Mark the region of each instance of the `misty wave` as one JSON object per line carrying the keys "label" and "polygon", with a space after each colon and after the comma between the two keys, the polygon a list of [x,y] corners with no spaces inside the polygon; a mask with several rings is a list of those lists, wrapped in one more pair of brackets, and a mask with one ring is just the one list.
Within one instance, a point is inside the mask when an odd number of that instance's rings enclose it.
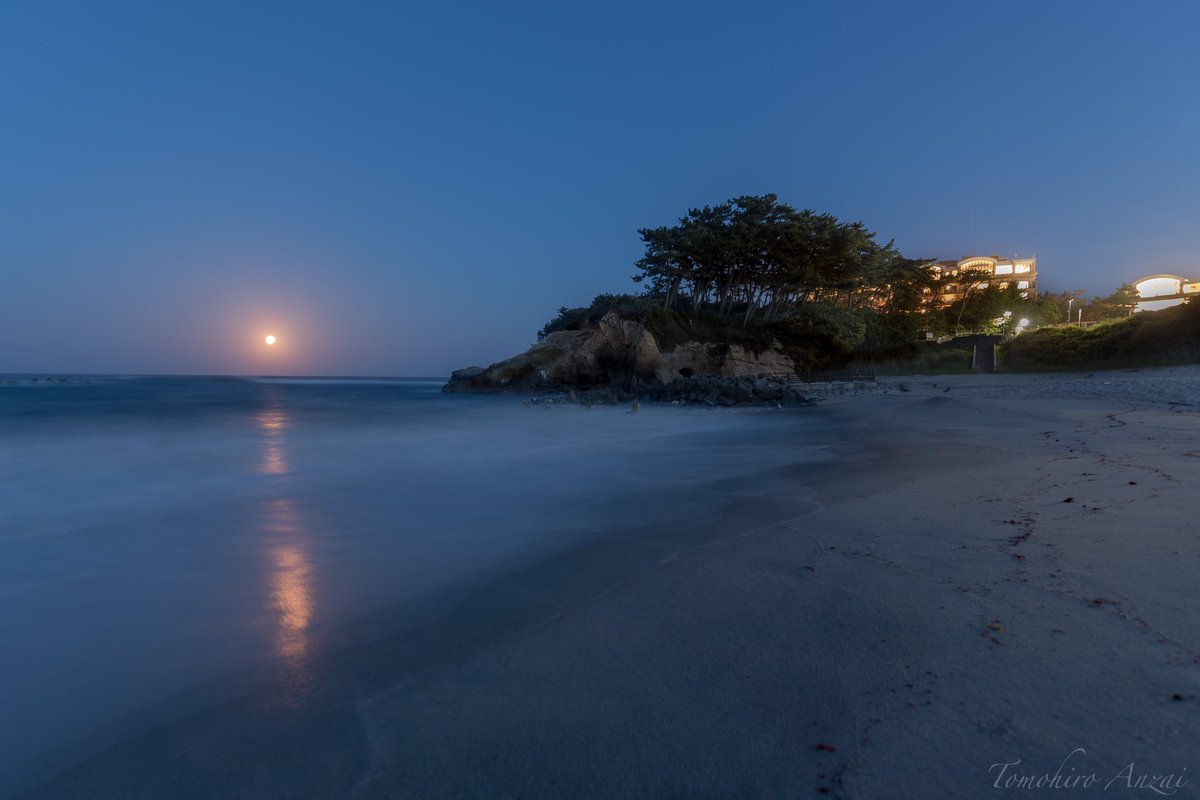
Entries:
{"label": "misty wave", "polygon": [[278,680],[301,680],[310,661],[342,625],[382,608],[399,607],[484,571],[511,568],[599,537],[651,526],[686,526],[718,507],[752,495],[779,470],[833,457],[801,412],[729,411],[645,406],[636,414],[624,407],[526,406],[516,397],[445,396],[431,380],[358,380],[113,378],[42,393],[0,385],[0,585],[6,613],[0,617],[0,667],[8,700],[0,747],[9,755],[0,771],[0,787],[16,784],[62,760],[70,742],[120,731],[129,716],[195,686],[254,668],[270,670]]}

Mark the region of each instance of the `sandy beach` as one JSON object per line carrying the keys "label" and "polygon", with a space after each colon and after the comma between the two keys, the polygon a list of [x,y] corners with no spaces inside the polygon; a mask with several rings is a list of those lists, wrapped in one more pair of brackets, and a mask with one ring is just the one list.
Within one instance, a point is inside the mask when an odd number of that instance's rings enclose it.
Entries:
{"label": "sandy beach", "polygon": [[728,506],[701,525],[655,527],[592,543],[477,585],[434,613],[416,614],[404,632],[327,655],[313,685],[271,687],[180,718],[90,760],[28,796],[37,798],[522,797],[993,797],[1036,786],[1077,796],[1149,796],[1151,784],[1173,796],[1195,796],[1200,778],[1200,625],[1196,597],[1200,537],[1194,523],[1193,487],[1200,481],[1200,368],[1081,374],[881,378],[882,392],[831,398],[816,408],[778,413],[818,415],[848,457],[843,463],[764,472],[756,499]]}

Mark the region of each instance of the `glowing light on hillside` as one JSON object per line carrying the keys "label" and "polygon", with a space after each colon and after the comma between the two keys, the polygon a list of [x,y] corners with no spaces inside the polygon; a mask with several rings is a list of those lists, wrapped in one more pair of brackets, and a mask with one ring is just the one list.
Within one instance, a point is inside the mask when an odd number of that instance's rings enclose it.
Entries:
{"label": "glowing light on hillside", "polygon": [[277,337],[273,335],[267,335],[265,338],[265,343],[269,346],[275,345],[277,341]]}

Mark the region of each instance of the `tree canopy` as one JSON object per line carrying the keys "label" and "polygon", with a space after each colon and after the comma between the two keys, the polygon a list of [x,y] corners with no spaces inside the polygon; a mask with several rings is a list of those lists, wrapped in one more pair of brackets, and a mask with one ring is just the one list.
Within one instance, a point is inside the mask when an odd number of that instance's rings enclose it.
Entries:
{"label": "tree canopy", "polygon": [[928,262],[904,258],[891,241],[881,245],[861,222],[844,222],[829,214],[796,209],[769,195],[736,197],[716,206],[691,209],[676,225],[638,230],[646,249],[633,280],[646,283],[665,308],[712,309],[725,316],[740,315],[744,321],[776,319],[805,304],[815,302],[852,309],[872,308],[887,312],[918,309],[924,289],[937,284]]}
{"label": "tree canopy", "polygon": [[1095,297],[1087,303],[1084,309],[1083,318],[1090,321],[1101,321],[1121,319],[1132,315],[1140,299],[1139,295],[1135,287],[1130,284],[1124,284],[1115,291],[1104,297]]}

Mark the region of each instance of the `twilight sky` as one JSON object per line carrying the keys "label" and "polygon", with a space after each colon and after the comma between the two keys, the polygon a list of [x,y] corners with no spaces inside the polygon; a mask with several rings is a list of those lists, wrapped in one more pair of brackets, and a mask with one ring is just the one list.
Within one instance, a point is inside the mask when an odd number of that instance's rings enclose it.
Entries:
{"label": "twilight sky", "polygon": [[[443,375],[460,366],[489,363],[524,349],[559,305],[585,305],[599,291],[631,291],[639,227],[669,224],[687,209],[741,194],[775,192],[786,202],[863,221],[910,256],[949,258],[971,253],[1037,255],[1042,290],[1084,289],[1099,295],[1145,273],[1169,271],[1200,278],[1194,242],[1200,229],[1200,6],[1190,2],[718,2],[213,2],[0,0],[0,372],[238,373]],[[267,332],[281,336],[274,351],[260,345]]]}

